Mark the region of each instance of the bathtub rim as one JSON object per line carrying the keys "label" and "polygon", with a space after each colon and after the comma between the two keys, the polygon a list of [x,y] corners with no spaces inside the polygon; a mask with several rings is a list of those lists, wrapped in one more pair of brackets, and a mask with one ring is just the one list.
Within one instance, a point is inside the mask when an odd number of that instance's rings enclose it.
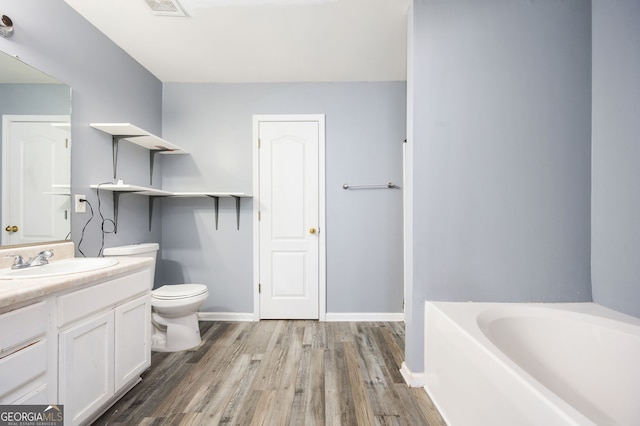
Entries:
{"label": "bathtub rim", "polygon": [[[481,328],[479,318],[484,312],[497,318],[502,318],[505,314],[521,317],[529,312],[534,313],[544,312],[551,315],[569,311],[573,315],[580,315],[591,322],[605,322],[614,321],[640,328],[640,319],[591,302],[563,303],[520,303],[498,302],[447,302],[425,301],[425,344],[427,344],[430,314],[436,313],[458,332],[467,337],[475,350],[504,367],[509,378],[532,393],[540,403],[547,405],[574,424],[581,425],[594,425],[595,423],[545,386],[502,351]],[[445,421],[450,424],[446,411],[439,400],[437,388],[438,376],[429,371],[430,360],[426,345],[424,358],[425,366],[425,389],[442,415]]]}

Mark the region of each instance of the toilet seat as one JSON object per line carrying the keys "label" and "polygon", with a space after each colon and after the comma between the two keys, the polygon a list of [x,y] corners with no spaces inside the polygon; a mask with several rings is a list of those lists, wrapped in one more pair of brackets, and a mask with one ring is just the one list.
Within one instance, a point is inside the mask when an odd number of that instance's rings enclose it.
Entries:
{"label": "toilet seat", "polygon": [[177,300],[195,297],[203,294],[208,291],[206,286],[201,284],[178,284],[176,285],[164,285],[152,291],[152,298],[160,300]]}

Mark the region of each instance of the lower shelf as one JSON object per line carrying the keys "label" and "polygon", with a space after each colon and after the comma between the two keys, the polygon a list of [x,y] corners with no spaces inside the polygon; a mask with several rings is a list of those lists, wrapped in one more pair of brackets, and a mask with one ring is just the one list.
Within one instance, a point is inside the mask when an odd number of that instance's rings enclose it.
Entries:
{"label": "lower shelf", "polygon": [[97,191],[102,190],[112,192],[113,198],[115,233],[117,233],[117,224],[119,201],[120,196],[125,193],[148,196],[149,198],[149,230],[151,230],[151,225],[155,200],[159,198],[175,197],[190,198],[199,198],[206,197],[214,200],[215,222],[216,230],[218,228],[219,198],[234,198],[236,206],[236,219],[237,229],[240,230],[240,208],[241,198],[251,198],[252,196],[244,193],[228,192],[173,192],[152,188],[126,184],[100,184],[89,186]]}

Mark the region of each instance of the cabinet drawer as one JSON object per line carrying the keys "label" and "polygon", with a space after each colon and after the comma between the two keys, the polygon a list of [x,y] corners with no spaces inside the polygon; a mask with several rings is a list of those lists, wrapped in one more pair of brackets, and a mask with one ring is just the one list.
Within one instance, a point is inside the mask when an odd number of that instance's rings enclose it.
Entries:
{"label": "cabinet drawer", "polygon": [[0,322],[2,329],[0,336],[0,359],[21,346],[34,340],[38,337],[45,335],[49,321],[47,315],[46,302],[40,302],[35,304],[22,308],[0,315]]}
{"label": "cabinet drawer", "polygon": [[25,395],[23,395],[17,400],[9,403],[15,405],[23,405],[46,404],[50,404],[52,400],[49,399],[48,390],[48,384],[44,383],[38,386],[37,388],[30,392]]}
{"label": "cabinet drawer", "polygon": [[0,401],[4,401],[5,395],[17,388],[24,385],[39,376],[45,373],[47,369],[47,350],[46,339],[31,345],[0,360]]}
{"label": "cabinet drawer", "polygon": [[57,306],[58,326],[62,327],[74,321],[87,316],[93,313],[106,310],[137,295],[150,291],[152,286],[150,269],[146,269],[134,273],[64,295],[58,297]]}

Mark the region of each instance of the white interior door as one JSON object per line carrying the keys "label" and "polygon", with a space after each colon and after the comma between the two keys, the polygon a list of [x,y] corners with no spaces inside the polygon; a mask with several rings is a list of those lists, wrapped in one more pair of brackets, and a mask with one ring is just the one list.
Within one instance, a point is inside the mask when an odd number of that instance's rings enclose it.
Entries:
{"label": "white interior door", "polygon": [[319,152],[321,138],[324,134],[323,120],[303,121],[258,121],[259,147],[259,310],[261,319],[318,319],[320,310],[320,250],[321,246],[320,183]]}
{"label": "white interior door", "polygon": [[70,153],[69,132],[68,127],[53,126],[54,123],[68,123],[69,116],[3,116],[2,216],[2,245],[66,239],[70,229],[70,177],[69,172]]}

